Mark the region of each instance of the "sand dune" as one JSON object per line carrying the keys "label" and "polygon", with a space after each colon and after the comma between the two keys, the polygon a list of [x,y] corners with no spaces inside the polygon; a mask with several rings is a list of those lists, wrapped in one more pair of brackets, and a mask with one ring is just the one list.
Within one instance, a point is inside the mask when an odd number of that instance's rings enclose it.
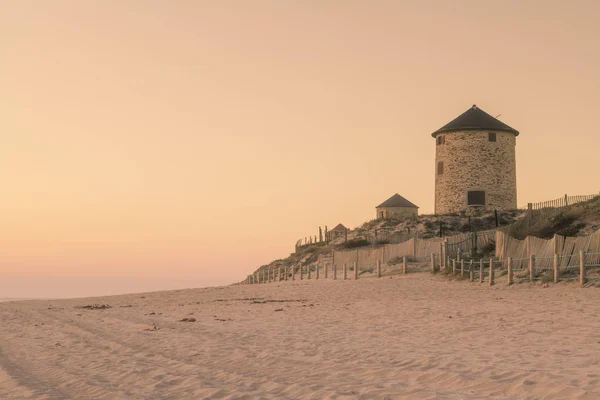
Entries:
{"label": "sand dune", "polygon": [[[600,320],[600,299],[596,288],[581,289],[573,285],[562,284],[546,287],[525,285],[488,287],[473,283],[449,281],[421,273],[391,279],[348,281],[301,281],[176,291],[73,300],[0,303],[0,399],[196,399],[207,398],[252,399],[256,398],[289,399],[596,399],[600,398]],[[88,305],[111,305],[109,309],[83,309]]]}

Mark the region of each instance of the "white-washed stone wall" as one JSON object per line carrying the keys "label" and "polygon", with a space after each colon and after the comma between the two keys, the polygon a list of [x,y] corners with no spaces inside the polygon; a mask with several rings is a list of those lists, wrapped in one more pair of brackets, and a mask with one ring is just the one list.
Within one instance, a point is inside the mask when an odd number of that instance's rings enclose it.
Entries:
{"label": "white-washed stone wall", "polygon": [[[463,210],[468,211],[467,195],[468,191],[480,190],[485,191],[486,208],[504,210],[517,208],[515,147],[516,139],[515,134],[498,131],[489,131],[465,131],[445,133],[441,133],[436,136],[435,193],[435,214],[442,214],[459,212]],[[488,138],[488,132],[496,132],[496,142],[490,142]],[[439,161],[443,161],[443,174],[438,174]],[[444,137],[444,144],[437,145],[439,135]]]}

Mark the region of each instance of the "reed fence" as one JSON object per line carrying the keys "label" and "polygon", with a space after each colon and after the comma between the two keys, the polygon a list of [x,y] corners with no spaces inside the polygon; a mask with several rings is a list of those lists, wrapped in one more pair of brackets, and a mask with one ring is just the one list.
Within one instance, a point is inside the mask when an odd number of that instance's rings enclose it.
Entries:
{"label": "reed fence", "polygon": [[475,260],[462,260],[457,256],[440,265],[442,270],[448,274],[455,275],[482,283],[494,284],[496,276],[506,276],[506,283],[510,285],[516,282],[527,281],[531,282],[540,281],[557,283],[561,281],[579,281],[582,287],[587,281],[600,280],[600,231],[586,237],[565,237],[557,235],[548,240],[528,236],[524,241],[513,238],[501,231],[496,231],[496,251],[495,258]]}

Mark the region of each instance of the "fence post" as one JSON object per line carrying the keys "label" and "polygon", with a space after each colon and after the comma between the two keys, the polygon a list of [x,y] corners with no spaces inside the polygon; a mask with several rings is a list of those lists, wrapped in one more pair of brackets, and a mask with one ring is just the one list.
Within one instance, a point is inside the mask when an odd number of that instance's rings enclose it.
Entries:
{"label": "fence post", "polygon": [[333,279],[336,280],[337,280],[337,265],[334,264],[333,267]]}
{"label": "fence post", "polygon": [[291,267],[291,280],[294,281],[295,279],[295,267],[293,264]]}
{"label": "fence post", "polygon": [[473,260],[470,260],[469,269],[469,278],[470,282],[472,282],[474,281],[473,276]]}
{"label": "fence post", "polygon": [[446,238],[444,241],[444,255],[445,259],[444,264],[446,269],[450,268],[449,267],[449,262],[448,264],[449,259],[448,250],[448,242]]}
{"label": "fence post", "polygon": [[452,260],[452,275],[454,276],[456,272],[456,260]]}
{"label": "fence post", "polygon": [[558,263],[558,254],[555,253],[554,256],[553,263],[554,279],[554,283],[558,283],[559,272]]}
{"label": "fence post", "polygon": [[326,263],[324,266],[324,279],[327,279],[328,277],[328,266]]}
{"label": "fence post", "polygon": [[405,256],[403,256],[403,262],[402,266],[403,274],[407,274],[407,257]]}
{"label": "fence post", "polygon": [[413,239],[413,257],[417,258],[418,246],[418,235],[419,234],[415,233]]}
{"label": "fence post", "polygon": [[583,287],[586,281],[585,276],[585,255],[582,249],[580,252],[580,286]]}
{"label": "fence post", "polygon": [[464,278],[464,259],[461,259],[461,278]]}
{"label": "fence post", "polygon": [[303,280],[304,270],[303,266],[300,266],[300,280]]}
{"label": "fence post", "polygon": [[317,263],[316,270],[316,278],[318,281],[319,277],[319,267]]}
{"label": "fence post", "polygon": [[512,258],[510,257],[508,257],[507,262],[507,270],[508,268],[507,277],[507,284],[510,286],[513,282],[512,260]]}
{"label": "fence post", "polygon": [[356,262],[354,262],[354,280],[357,280],[358,278],[358,263]]}
{"label": "fence post", "polygon": [[377,278],[380,278],[381,276],[381,261],[379,260],[378,259],[376,264],[377,272]]}
{"label": "fence post", "polygon": [[535,256],[531,254],[529,258],[530,282],[533,282],[535,277]]}
{"label": "fence post", "polygon": [[308,272],[307,270],[307,279],[309,279],[310,281],[311,277],[311,267],[309,264],[307,267]]}
{"label": "fence post", "polygon": [[494,266],[493,259],[490,258],[489,275],[489,286],[493,286],[494,284]]}
{"label": "fence post", "polygon": [[433,253],[431,253],[431,268],[432,274],[435,274],[436,271],[435,266],[435,254]]}
{"label": "fence post", "polygon": [[282,279],[282,277],[281,266],[278,266],[277,269],[277,280],[279,283]]}
{"label": "fence post", "polygon": [[343,268],[343,277],[345,281],[347,278],[347,265],[348,264],[344,263]]}
{"label": "fence post", "polygon": [[443,256],[444,251],[444,247],[443,242],[440,242],[440,271],[444,266],[444,254]]}
{"label": "fence post", "polygon": [[480,262],[480,283],[483,283],[484,281],[484,270],[483,272],[484,264],[483,259],[481,259]]}

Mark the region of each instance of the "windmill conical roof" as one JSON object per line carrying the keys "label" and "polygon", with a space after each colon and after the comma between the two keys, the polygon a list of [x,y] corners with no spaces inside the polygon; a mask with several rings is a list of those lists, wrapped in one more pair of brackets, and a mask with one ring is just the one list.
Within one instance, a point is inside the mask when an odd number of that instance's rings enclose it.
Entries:
{"label": "windmill conical roof", "polygon": [[444,133],[468,130],[489,130],[509,132],[516,136],[520,135],[518,131],[483,111],[474,104],[471,108],[432,134],[433,137],[440,133]]}

